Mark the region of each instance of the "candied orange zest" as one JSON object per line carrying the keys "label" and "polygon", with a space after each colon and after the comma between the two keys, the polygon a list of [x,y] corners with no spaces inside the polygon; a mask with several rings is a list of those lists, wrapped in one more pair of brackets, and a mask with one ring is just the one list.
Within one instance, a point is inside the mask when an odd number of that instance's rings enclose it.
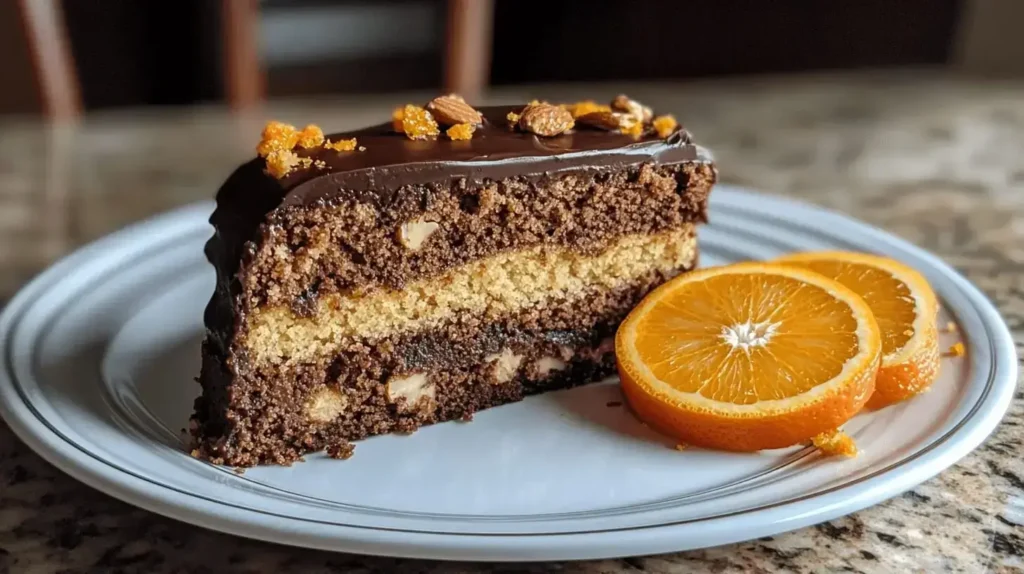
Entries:
{"label": "candied orange zest", "polygon": [[965,345],[961,342],[957,342],[948,349],[945,356],[952,357],[961,357],[966,354],[966,350]]}
{"label": "candied orange zest", "polygon": [[339,151],[354,151],[357,147],[357,138],[352,138],[352,139],[329,141],[324,144],[324,148]]}
{"label": "candied orange zest", "polygon": [[275,151],[289,151],[293,149],[298,141],[299,137],[299,132],[292,125],[277,121],[268,121],[262,132],[260,141],[256,148],[257,152],[260,156],[265,158]]}
{"label": "candied orange zest", "polygon": [[620,130],[623,134],[632,136],[636,138],[642,135],[644,128],[643,124],[639,122],[635,122],[627,127],[625,127]]}
{"label": "candied orange zest", "polygon": [[659,137],[666,138],[674,132],[678,126],[677,120],[671,115],[663,115],[657,117],[653,120],[652,125]]}
{"label": "candied orange zest", "polygon": [[812,438],[812,444],[825,454],[830,456],[837,455],[849,457],[856,456],[859,452],[855,442],[849,435],[837,429],[821,433]]}
{"label": "candied orange zest", "polygon": [[393,130],[399,133],[403,133],[404,131],[403,125],[404,115],[404,107],[398,107],[393,110],[392,115],[392,124]]}
{"label": "candied orange zest", "polygon": [[611,112],[611,106],[599,104],[592,100],[585,100],[571,104],[562,104],[564,108],[572,114],[574,120],[582,116],[590,113],[599,112]]}
{"label": "candied orange zest", "polygon": [[472,138],[476,128],[472,124],[466,123],[462,123],[454,125],[446,130],[446,133],[451,140],[468,140]]}
{"label": "candied orange zest", "polygon": [[289,149],[283,150],[274,150],[269,152],[266,157],[266,169],[269,174],[278,179],[282,178],[302,163],[299,159],[309,159],[307,158],[301,158],[294,152]]}
{"label": "candied orange zest", "polygon": [[299,133],[297,142],[298,146],[306,149],[315,148],[321,146],[325,140],[323,131],[318,125],[310,124],[303,128],[303,130]]}
{"label": "candied orange zest", "polygon": [[402,115],[402,130],[409,139],[419,140],[437,136],[440,132],[437,123],[430,112],[424,108],[416,105],[408,104],[403,108]]}

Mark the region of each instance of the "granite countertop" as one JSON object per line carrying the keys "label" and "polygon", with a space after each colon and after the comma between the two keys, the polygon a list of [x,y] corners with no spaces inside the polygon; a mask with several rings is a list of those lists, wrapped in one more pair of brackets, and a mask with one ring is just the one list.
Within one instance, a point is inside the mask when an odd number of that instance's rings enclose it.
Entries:
{"label": "granite countertop", "polygon": [[[1024,83],[976,82],[921,72],[729,80],[673,86],[585,86],[506,90],[493,95],[494,104],[537,96],[561,99],[609,97],[622,90],[658,108],[672,110],[716,155],[723,180],[837,209],[863,219],[937,253],[987,293],[1003,313],[1021,349],[1024,338]],[[233,166],[248,157],[267,117],[343,129],[381,120],[395,104],[424,100],[425,93],[387,98],[280,102],[245,117],[233,117],[218,108],[99,113],[76,125],[48,126],[32,121],[0,121],[0,301],[57,256],[132,221],[187,202],[209,198]],[[539,572],[836,572],[1024,572],[1024,396],[1021,391],[1000,427],[980,448],[943,473],[902,496],[841,519],[773,537],[694,552],[606,561],[507,565],[500,569]],[[203,530],[134,508],[79,483],[42,461],[0,423],[0,572],[276,572],[287,568],[302,572],[398,570],[483,572],[489,565],[396,560],[293,549]]]}

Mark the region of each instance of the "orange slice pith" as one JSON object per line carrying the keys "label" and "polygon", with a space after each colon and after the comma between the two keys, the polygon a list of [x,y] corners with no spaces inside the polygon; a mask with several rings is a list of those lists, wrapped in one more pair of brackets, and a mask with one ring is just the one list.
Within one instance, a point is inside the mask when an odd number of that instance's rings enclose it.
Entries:
{"label": "orange slice pith", "polygon": [[616,334],[616,357],[623,391],[635,413],[653,427],[687,444],[730,451],[751,451],[785,447],[809,441],[814,436],[838,428],[859,411],[873,391],[881,354],[881,334],[866,302],[853,291],[825,276],[799,268],[760,263],[740,263],[690,272],[672,279],[650,293],[627,317]]}
{"label": "orange slice pith", "polygon": [[937,297],[924,277],[915,270],[895,260],[873,255],[849,252],[826,251],[794,254],[777,259],[777,263],[799,266],[825,275],[842,283],[862,296],[871,308],[882,334],[882,361],[874,392],[866,407],[876,409],[913,397],[929,387],[938,376],[941,352],[939,346],[937,321],[939,308]]}

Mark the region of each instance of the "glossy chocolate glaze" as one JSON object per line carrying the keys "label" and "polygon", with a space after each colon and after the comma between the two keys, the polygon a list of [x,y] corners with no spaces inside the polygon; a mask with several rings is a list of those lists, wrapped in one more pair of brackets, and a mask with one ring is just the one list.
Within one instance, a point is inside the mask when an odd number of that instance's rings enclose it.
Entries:
{"label": "glossy chocolate glaze", "polygon": [[279,182],[281,205],[306,205],[345,194],[356,194],[386,205],[400,187],[448,179],[464,179],[470,184],[510,177],[534,177],[574,169],[615,169],[642,163],[668,164],[689,161],[710,161],[710,156],[693,144],[686,130],[678,130],[668,138],[661,138],[650,130],[638,137],[578,125],[571,133],[548,138],[510,129],[506,116],[510,112],[521,110],[521,105],[480,108],[484,121],[470,140],[452,141],[443,135],[435,139],[413,140],[395,132],[389,122],[350,132],[327,136],[333,141],[355,137],[364,151],[341,152],[324,148],[300,150],[299,155],[323,162],[324,166],[295,170]]}

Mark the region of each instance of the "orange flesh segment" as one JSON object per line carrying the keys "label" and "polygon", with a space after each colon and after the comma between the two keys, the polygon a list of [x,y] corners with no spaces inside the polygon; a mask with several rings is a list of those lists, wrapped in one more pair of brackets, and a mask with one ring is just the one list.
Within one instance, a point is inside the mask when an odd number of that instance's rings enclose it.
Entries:
{"label": "orange flesh segment", "polygon": [[916,316],[915,301],[908,286],[883,270],[868,266],[843,261],[821,260],[807,260],[799,262],[801,266],[835,279],[858,293],[871,308],[882,335],[882,353],[884,357],[904,347],[914,334],[913,325]]}
{"label": "orange flesh segment", "polygon": [[874,390],[880,363],[881,337],[868,304],[847,286],[812,271],[791,266],[746,262],[694,271],[674,278],[649,294],[627,317],[616,333],[616,360],[623,392],[637,418],[685,445],[746,452],[805,444],[814,437],[841,427],[862,408]]}
{"label": "orange flesh segment", "polygon": [[714,401],[742,405],[797,396],[839,375],[847,361],[859,352],[857,322],[849,307],[821,288],[787,276],[725,274],[682,286],[652,307],[637,324],[636,348],[639,356],[657,378],[681,392],[698,394]]}
{"label": "orange flesh segment", "polygon": [[940,368],[937,318],[939,309],[938,299],[925,277],[913,269],[898,261],[885,257],[855,252],[827,251],[794,254],[782,257],[778,261],[786,265],[795,266],[832,278],[859,294],[868,305],[879,327],[882,339],[882,362],[874,393],[867,404],[869,409],[878,409],[910,398],[927,389],[936,380]]}

